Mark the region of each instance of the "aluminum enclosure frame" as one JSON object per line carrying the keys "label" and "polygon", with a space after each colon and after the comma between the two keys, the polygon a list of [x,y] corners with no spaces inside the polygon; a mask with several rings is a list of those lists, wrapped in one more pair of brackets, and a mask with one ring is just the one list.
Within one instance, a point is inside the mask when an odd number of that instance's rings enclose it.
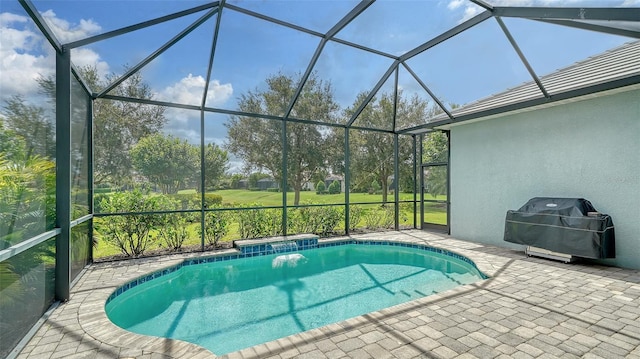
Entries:
{"label": "aluminum enclosure frame", "polygon": [[[518,50],[519,46],[500,19],[506,17],[522,18],[640,39],[640,8],[549,8],[496,7],[482,0],[470,0],[486,10],[482,13],[435,37],[399,56],[393,55],[339,38],[339,31],[347,25],[373,4],[375,0],[363,0],[341,19],[327,33],[321,33],[247,10],[221,1],[217,1],[87,38],[63,44],[59,41],[30,0],[18,0],[24,9],[57,53],[56,78],[56,122],[57,134],[56,151],[59,156],[56,169],[57,213],[56,228],[1,252],[1,258],[7,259],[52,237],[58,236],[56,291],[56,298],[63,301],[70,298],[70,279],[68,275],[70,266],[69,240],[72,227],[93,219],[93,201],[92,183],[90,183],[90,214],[78,220],[71,221],[71,191],[70,180],[71,172],[69,134],[70,116],[70,81],[75,72],[69,56],[71,49],[121,35],[190,14],[206,12],[201,18],[178,34],[145,59],[132,67],[130,71],[100,93],[86,88],[92,100],[109,99],[151,104],[168,107],[198,110],[201,114],[201,127],[205,124],[204,113],[213,113],[238,115],[282,121],[283,128],[282,135],[286,139],[286,124],[291,123],[340,127],[345,131],[345,164],[349,165],[349,131],[353,129],[390,133],[394,135],[394,175],[398,179],[398,136],[411,136],[415,149],[423,134],[440,125],[471,120],[482,117],[534,106],[548,102],[563,100],[640,83],[640,75],[632,76],[549,96],[540,82],[539,77],[528,64],[528,59]],[[214,15],[217,19],[208,70],[206,85],[208,89],[215,58],[216,41],[220,22],[224,11],[237,11],[281,26],[285,26],[320,38],[321,42],[311,60],[284,116],[274,116],[246,113],[206,107],[206,89],[200,106],[125,98],[108,94],[109,90],[116,86]],[[324,47],[330,41],[338,43],[391,59],[393,63],[380,78],[365,101],[358,109],[360,113],[388,78],[402,66],[415,78],[449,119],[445,121],[434,122],[411,128],[386,130],[354,126],[356,114],[345,124],[332,124],[306,119],[291,118],[292,109]],[[543,100],[526,101],[472,114],[456,117],[451,114],[433,91],[406,64],[407,60],[450,38],[470,29],[491,17],[495,18],[531,76],[545,96]],[[347,190],[345,197],[345,225],[348,234],[350,197]],[[395,210],[395,228],[398,229],[398,212],[399,202],[396,179],[394,202]],[[283,230],[286,234],[286,190],[283,195]],[[639,30],[623,28],[618,23],[634,23]],[[286,174],[287,146],[283,150],[283,170]],[[93,151],[90,147],[89,168],[93,168]],[[346,185],[350,186],[350,174],[347,169],[345,176]],[[206,209],[200,208],[203,223]],[[200,179],[202,184],[206,175],[202,170]],[[201,162],[205,155],[201,151]],[[422,160],[414,158],[415,163]]]}

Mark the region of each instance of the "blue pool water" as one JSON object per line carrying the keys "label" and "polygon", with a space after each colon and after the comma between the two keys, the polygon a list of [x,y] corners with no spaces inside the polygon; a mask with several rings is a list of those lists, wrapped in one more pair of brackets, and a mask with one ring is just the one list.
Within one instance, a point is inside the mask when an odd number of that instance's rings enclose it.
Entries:
{"label": "blue pool water", "polygon": [[107,316],[117,325],[134,333],[179,339],[200,345],[220,355],[409,301],[483,279],[482,274],[471,264],[454,257],[418,249],[393,246],[375,246],[350,244],[276,255],[267,255],[241,259],[185,266],[173,272],[140,284],[111,299],[106,306]]}

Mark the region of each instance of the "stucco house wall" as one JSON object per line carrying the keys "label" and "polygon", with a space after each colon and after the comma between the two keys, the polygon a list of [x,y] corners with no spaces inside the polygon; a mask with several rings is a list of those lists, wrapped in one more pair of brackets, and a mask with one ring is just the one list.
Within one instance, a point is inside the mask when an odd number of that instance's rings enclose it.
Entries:
{"label": "stucco house wall", "polygon": [[581,197],[590,200],[596,209],[612,216],[616,235],[616,259],[604,261],[617,266],[640,269],[640,90],[636,89],[530,111],[451,127],[451,157],[450,161],[451,181],[451,234],[457,238],[512,248],[524,248],[503,241],[505,211],[518,208],[532,197]]}

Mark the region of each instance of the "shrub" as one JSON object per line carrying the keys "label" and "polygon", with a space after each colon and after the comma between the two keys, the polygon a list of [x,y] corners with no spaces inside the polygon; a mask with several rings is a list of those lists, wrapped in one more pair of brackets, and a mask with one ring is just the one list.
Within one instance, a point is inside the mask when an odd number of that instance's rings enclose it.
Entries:
{"label": "shrub", "polygon": [[101,204],[103,200],[108,200],[108,199],[111,195],[112,194],[100,193],[96,193],[98,194],[94,194],[94,213],[106,213],[106,211],[102,208]]}
{"label": "shrub", "polygon": [[[216,247],[221,239],[227,234],[229,222],[229,213],[222,211],[211,211],[205,213],[205,218],[204,237],[207,243],[212,246]],[[199,232],[202,236],[201,227],[197,227],[199,228]]]}
{"label": "shrub", "polygon": [[291,211],[291,215],[288,219],[289,230],[293,233],[312,233],[325,236],[334,232],[336,228],[344,217],[342,209],[338,207],[330,206],[315,206],[311,207],[304,207],[295,209]]}
{"label": "shrub", "polygon": [[205,204],[205,208],[214,208],[222,204],[222,196],[217,194],[211,193],[205,193],[204,200]]}
{"label": "shrub", "polygon": [[177,250],[181,248],[188,235],[187,230],[187,218],[183,215],[179,213],[172,213],[160,215],[161,224],[158,229],[158,237],[163,240],[163,241],[170,250]]}
{"label": "shrub", "polygon": [[190,193],[188,194],[171,194],[170,196],[179,204],[178,208],[183,210],[192,209],[196,209],[200,208],[200,194],[196,193]]}
{"label": "shrub", "polygon": [[269,188],[268,187],[267,192],[279,192],[279,188]]}
{"label": "shrub", "polygon": [[356,206],[350,206],[349,211],[349,229],[351,230],[355,230],[360,222],[363,216],[364,209],[362,207]]}
{"label": "shrub", "polygon": [[[282,234],[282,214],[281,210],[275,209],[250,209],[238,211],[238,220],[240,237],[244,239],[258,238]],[[251,204],[244,207],[257,207],[262,206],[259,204]]]}
{"label": "shrub", "polygon": [[[151,214],[136,214],[132,215],[113,216],[99,220],[98,231],[103,239],[119,248],[124,255],[136,257],[142,255],[149,245],[155,239],[150,236],[150,231],[159,225],[159,216]],[[137,212],[148,212],[164,210],[167,198],[162,196],[150,196],[139,189],[135,189],[132,191],[115,193],[101,200],[100,206],[106,213]]]}
{"label": "shrub", "polygon": [[341,193],[341,188],[340,183],[336,180],[335,180],[329,185],[328,189],[328,193],[331,194],[337,194]]}
{"label": "shrub", "polygon": [[343,217],[342,209],[337,207],[331,206],[324,206],[322,207],[316,207],[317,211],[317,215],[322,219],[319,220],[320,224],[319,227],[315,233],[319,235],[325,236],[329,234],[333,233]]}
{"label": "shrub", "polygon": [[368,209],[364,214],[365,227],[368,229],[377,229],[379,226],[381,219],[379,212],[377,209]]}
{"label": "shrub", "polygon": [[316,194],[321,194],[325,193],[325,185],[324,181],[320,180],[316,185]]}
{"label": "shrub", "polygon": [[[291,209],[291,216],[288,217],[288,224],[289,228],[292,233],[316,233],[320,225],[321,217],[316,215],[316,211],[315,207],[300,207],[302,208]],[[304,204],[312,204],[308,202]]]}
{"label": "shrub", "polygon": [[381,212],[381,218],[382,216],[381,223],[381,227],[384,228],[390,229],[394,228],[395,222],[395,211],[394,206],[385,206]]}

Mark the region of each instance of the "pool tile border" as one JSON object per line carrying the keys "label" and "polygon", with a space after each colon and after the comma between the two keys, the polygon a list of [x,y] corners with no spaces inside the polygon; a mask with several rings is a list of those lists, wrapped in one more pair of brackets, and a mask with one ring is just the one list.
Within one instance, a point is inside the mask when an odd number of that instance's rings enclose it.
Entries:
{"label": "pool tile border", "polygon": [[335,240],[329,239],[320,241],[318,236],[303,237],[302,235],[297,235],[294,240],[287,240],[286,237],[278,237],[271,239],[262,240],[260,244],[252,244],[257,241],[253,240],[246,245],[236,243],[237,247],[234,253],[227,252],[196,258],[186,259],[175,265],[155,271],[132,280],[119,287],[107,298],[105,306],[117,297],[129,290],[149,281],[168,275],[177,271],[184,267],[201,264],[234,260],[259,256],[269,255],[277,253],[270,244],[280,243],[286,241],[296,242],[297,248],[285,250],[279,253],[285,253],[312,249],[350,245],[396,246],[399,247],[417,249],[435,253],[451,257],[469,264],[475,268],[484,280],[490,277],[479,269],[475,262],[464,256],[454,252],[440,248],[422,244],[398,241],[381,240],[373,239],[341,239]]}

